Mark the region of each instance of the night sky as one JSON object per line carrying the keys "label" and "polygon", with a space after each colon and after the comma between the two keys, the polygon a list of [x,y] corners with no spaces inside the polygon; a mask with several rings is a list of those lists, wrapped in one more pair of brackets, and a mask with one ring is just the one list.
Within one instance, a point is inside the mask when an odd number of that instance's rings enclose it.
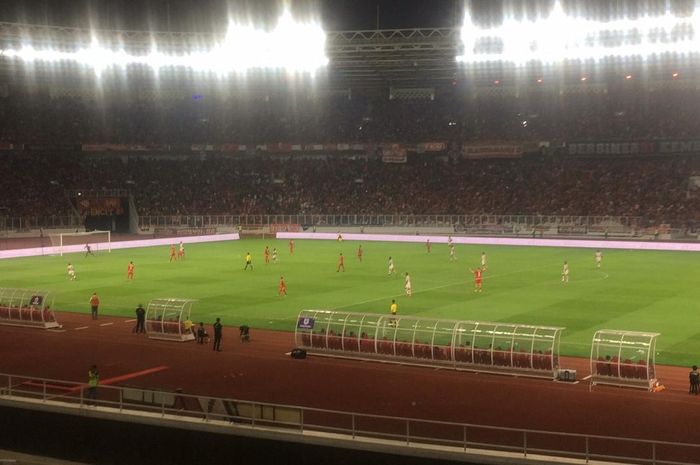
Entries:
{"label": "night sky", "polygon": [[[1,0],[0,5],[0,21],[87,27],[91,18],[92,23],[102,28],[212,32],[225,29],[229,13],[244,21],[250,18],[255,24],[274,24],[283,3],[269,0],[148,0],[144,1],[126,0],[79,0],[75,1],[53,0]],[[325,30],[344,30],[377,29],[377,7],[379,7],[379,27],[384,29],[401,28],[455,26],[461,24],[464,2],[460,0],[297,0],[288,2],[295,17],[306,18],[312,16],[321,20]]]}
{"label": "night sky", "polygon": [[[267,27],[275,24],[283,3],[276,0],[5,0],[0,0],[0,21],[83,27],[93,26],[97,28],[197,32],[224,32],[230,14],[236,19]],[[450,27],[461,26],[465,2],[470,3],[473,18],[483,24],[500,22],[504,11],[511,11],[518,15],[532,16],[550,11],[554,0],[287,0],[295,17],[302,20],[311,17],[320,19],[325,30],[359,30],[376,29]],[[668,0],[562,0],[564,9],[603,19],[618,15],[633,16],[642,12],[657,14],[662,13]],[[675,14],[684,14],[692,10],[694,0],[669,0]]]}

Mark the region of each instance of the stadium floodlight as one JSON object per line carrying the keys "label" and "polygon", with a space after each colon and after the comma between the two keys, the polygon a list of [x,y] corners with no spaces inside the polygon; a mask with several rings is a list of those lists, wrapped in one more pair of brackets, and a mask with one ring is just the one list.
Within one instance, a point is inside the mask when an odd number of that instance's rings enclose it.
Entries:
{"label": "stadium floodlight", "polygon": [[456,57],[457,61],[467,65],[502,62],[520,65],[530,62],[549,64],[567,61],[599,61],[606,58],[639,57],[643,59],[668,54],[684,56],[700,53],[700,4],[696,5],[692,15],[685,17],[674,16],[668,8],[663,15],[645,15],[638,18],[625,18],[606,21],[594,20],[565,13],[560,2],[556,1],[548,17],[534,20],[524,20],[506,17],[500,27],[481,28],[473,22],[471,15],[467,10],[461,32],[463,54]]}
{"label": "stadium floodlight", "polygon": [[233,73],[244,73],[254,69],[282,69],[287,71],[313,74],[329,63],[325,51],[326,35],[319,23],[311,22],[305,23],[295,21],[288,10],[281,15],[275,29],[271,31],[257,29],[248,24],[229,23],[225,38],[208,50],[181,54],[159,52],[157,44],[152,44],[150,53],[143,55],[130,54],[122,48],[115,50],[101,46],[94,33],[89,47],[72,52],[59,51],[50,49],[36,49],[30,45],[23,46],[18,49],[0,49],[0,57],[13,58],[28,62],[72,62],[92,68],[98,76],[109,67],[124,68],[131,65],[148,66],[156,72],[165,67],[182,67],[197,72],[207,72],[223,76]]}

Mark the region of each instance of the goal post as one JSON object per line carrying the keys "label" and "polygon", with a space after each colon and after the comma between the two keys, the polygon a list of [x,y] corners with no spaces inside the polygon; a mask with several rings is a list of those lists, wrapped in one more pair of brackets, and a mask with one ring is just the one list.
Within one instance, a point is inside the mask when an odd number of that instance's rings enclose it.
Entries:
{"label": "goal post", "polygon": [[55,234],[50,235],[51,242],[54,249],[61,257],[64,253],[79,252],[87,252],[86,246],[89,246],[92,252],[111,252],[111,232],[106,230],[96,230],[87,232],[78,232]]}

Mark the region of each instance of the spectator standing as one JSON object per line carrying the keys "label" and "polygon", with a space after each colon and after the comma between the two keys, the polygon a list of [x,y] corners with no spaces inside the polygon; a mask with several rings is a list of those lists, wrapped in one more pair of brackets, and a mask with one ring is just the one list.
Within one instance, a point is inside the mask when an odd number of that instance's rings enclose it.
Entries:
{"label": "spectator standing", "polygon": [[99,372],[96,365],[92,365],[88,372],[88,391],[87,395],[88,399],[87,405],[96,405],[97,397],[97,389],[99,382]]}
{"label": "spectator standing", "polygon": [[216,318],[216,322],[213,324],[214,334],[214,339],[213,350],[217,351],[221,351],[222,329],[222,325],[220,321],[220,318]]}
{"label": "spectator standing", "polygon": [[89,301],[91,309],[91,315],[93,320],[96,320],[98,317],[98,310],[100,302],[98,295],[94,292]]}
{"label": "spectator standing", "polygon": [[692,370],[689,374],[689,394],[698,395],[698,387],[700,384],[700,375],[697,365],[693,365]]}
{"label": "spectator standing", "polygon": [[145,310],[140,303],[135,310],[137,322],[135,327],[133,331],[136,333],[145,333]]}
{"label": "spectator standing", "polygon": [[207,333],[204,327],[204,323],[200,322],[198,327],[197,330],[197,343],[200,344],[204,344],[207,336]]}

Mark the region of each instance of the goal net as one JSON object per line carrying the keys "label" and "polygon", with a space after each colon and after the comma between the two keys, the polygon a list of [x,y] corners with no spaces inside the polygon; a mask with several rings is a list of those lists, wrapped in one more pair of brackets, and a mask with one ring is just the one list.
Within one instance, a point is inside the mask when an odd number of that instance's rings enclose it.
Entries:
{"label": "goal net", "polygon": [[111,252],[111,231],[94,230],[89,232],[80,232],[56,234],[50,235],[52,245],[57,253],[62,256],[65,253],[79,252],[88,253],[88,247],[90,252],[94,253],[107,251]]}

